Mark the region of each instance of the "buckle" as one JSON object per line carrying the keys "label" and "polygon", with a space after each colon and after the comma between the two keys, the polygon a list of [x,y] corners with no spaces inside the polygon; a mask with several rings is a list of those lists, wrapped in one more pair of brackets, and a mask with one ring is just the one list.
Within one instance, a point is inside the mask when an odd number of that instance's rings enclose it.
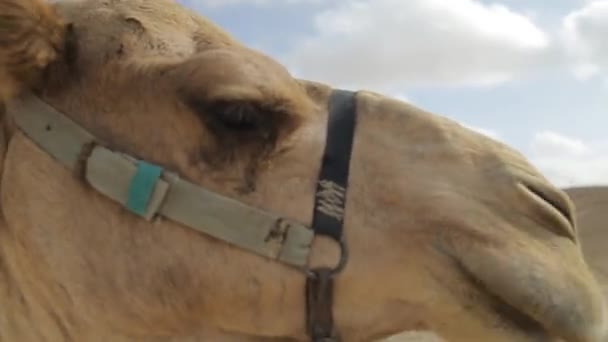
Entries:
{"label": "buckle", "polygon": [[160,207],[169,189],[169,183],[161,178],[163,171],[162,167],[139,160],[136,163],[136,170],[130,181],[128,189],[127,198],[125,205],[130,211],[150,221],[154,218]]}
{"label": "buckle", "polygon": [[[348,261],[349,254],[348,253],[348,247],[343,236],[340,240],[335,240],[338,244],[340,251],[340,257],[338,263],[332,268],[328,269],[328,276],[332,278],[336,275],[343,271]],[[313,269],[306,267],[304,272],[308,278],[313,278],[317,277],[317,272]]]}

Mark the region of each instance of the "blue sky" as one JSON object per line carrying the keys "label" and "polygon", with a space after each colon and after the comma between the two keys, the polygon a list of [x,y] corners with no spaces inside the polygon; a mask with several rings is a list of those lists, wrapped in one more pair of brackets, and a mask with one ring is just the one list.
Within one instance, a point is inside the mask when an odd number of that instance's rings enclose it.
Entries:
{"label": "blue sky", "polygon": [[608,0],[495,0],[179,0],[184,4],[218,24],[246,45],[259,49],[280,61],[296,76],[354,89],[369,89],[407,100],[422,108],[451,118],[496,137],[521,151],[552,180],[559,185],[608,184],[608,139],[604,133],[608,128],[608,41],[602,37],[608,37]]}

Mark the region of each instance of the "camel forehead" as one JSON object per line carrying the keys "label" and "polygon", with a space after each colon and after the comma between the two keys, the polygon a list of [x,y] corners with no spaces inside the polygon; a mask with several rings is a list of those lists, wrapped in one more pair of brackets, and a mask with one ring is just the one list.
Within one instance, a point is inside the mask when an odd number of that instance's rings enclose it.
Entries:
{"label": "camel forehead", "polygon": [[108,36],[112,42],[117,41],[127,45],[134,45],[130,52],[138,53],[189,56],[206,45],[225,45],[234,43],[230,37],[218,27],[172,0],[58,0],[55,4],[66,23],[73,23],[79,38],[96,45],[96,51],[114,49],[113,44],[106,44]]}
{"label": "camel forehead", "polygon": [[81,21],[85,18],[90,24],[95,24],[95,18],[109,14],[122,15],[126,18],[133,17],[146,21],[150,25],[155,25],[158,27],[168,25],[177,28],[183,28],[192,27],[193,17],[192,12],[188,10],[174,1],[164,0],[58,0],[53,4],[62,10],[64,15],[68,15],[67,21]]}

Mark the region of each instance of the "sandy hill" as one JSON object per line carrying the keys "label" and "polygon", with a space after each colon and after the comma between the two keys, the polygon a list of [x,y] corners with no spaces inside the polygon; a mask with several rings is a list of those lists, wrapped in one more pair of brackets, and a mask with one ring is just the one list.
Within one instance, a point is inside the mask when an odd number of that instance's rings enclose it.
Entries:
{"label": "sandy hill", "polygon": [[598,279],[602,284],[605,292],[608,297],[608,190],[608,186],[590,186],[588,187],[578,187],[564,189],[573,201],[576,207],[576,218],[578,225],[581,242],[586,259],[593,269]]}

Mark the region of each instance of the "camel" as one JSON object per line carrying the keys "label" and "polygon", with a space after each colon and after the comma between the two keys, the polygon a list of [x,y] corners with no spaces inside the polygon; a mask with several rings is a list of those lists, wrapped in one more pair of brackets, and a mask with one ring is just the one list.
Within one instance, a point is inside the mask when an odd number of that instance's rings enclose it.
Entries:
{"label": "camel", "polygon": [[[582,253],[573,204],[565,192],[553,185],[517,151],[442,116],[369,90],[349,91],[294,77],[279,62],[239,42],[213,23],[171,0],[0,0],[0,101],[3,107],[0,153],[0,341],[374,341],[402,332],[426,332],[446,341],[547,341],[606,342],[608,318],[602,291]],[[351,139],[353,145],[329,159],[349,168],[342,184],[319,176],[328,164],[325,150]],[[412,333],[411,342],[427,338]]]}

